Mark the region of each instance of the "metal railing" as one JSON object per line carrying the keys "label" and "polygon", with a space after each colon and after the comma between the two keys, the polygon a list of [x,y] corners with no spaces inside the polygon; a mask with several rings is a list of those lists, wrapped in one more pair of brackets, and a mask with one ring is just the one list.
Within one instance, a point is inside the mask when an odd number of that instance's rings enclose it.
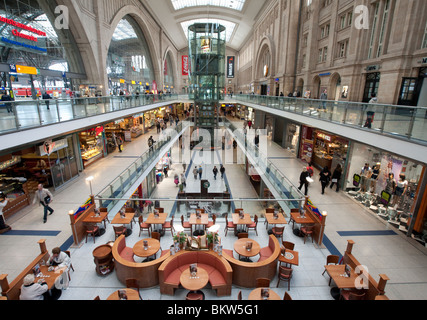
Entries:
{"label": "metal railing", "polygon": [[298,207],[297,203],[300,199],[304,199],[305,197],[301,191],[269,160],[267,154],[263,153],[261,149],[252,142],[241,128],[237,128],[234,124],[227,119],[223,117],[224,126],[230,130],[235,140],[244,148],[244,152],[250,155],[256,163],[252,163],[252,165],[256,166],[259,173],[269,181],[278,193],[280,199],[295,200],[294,207]]}
{"label": "metal railing", "polygon": [[178,95],[172,94],[151,95],[127,96],[91,97],[41,100],[27,100],[8,102],[0,101],[0,133],[11,133],[25,129],[32,128],[95,116],[155,104],[177,100]]}
{"label": "metal railing", "polygon": [[103,203],[102,206],[110,209],[118,203],[120,198],[121,198],[129,191],[132,186],[142,175],[153,163],[157,164],[158,159],[167,152],[166,146],[173,140],[177,140],[189,126],[190,122],[181,122],[171,130],[166,130],[166,134],[147,151],[127,168],[115,179],[104,188],[96,197],[98,199],[110,199],[107,203]]}
{"label": "metal railing", "polygon": [[330,122],[346,125],[366,130],[371,130],[386,135],[407,139],[413,142],[427,144],[427,136],[426,132],[427,124],[427,107],[416,107],[350,102],[322,100],[269,96],[247,95],[235,95],[236,101],[249,103],[274,109],[293,113]]}

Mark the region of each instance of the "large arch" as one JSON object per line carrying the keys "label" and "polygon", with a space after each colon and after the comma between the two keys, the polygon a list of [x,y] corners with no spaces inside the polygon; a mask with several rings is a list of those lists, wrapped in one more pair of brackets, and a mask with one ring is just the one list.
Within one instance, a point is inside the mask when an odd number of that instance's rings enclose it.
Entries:
{"label": "large arch", "polygon": [[[256,55],[255,61],[255,65],[253,69],[253,78],[258,80],[261,78],[269,78],[273,77],[276,73],[276,63],[275,59],[276,55],[275,53],[276,51],[273,38],[267,34],[261,41],[258,48]],[[270,54],[270,61],[269,72],[267,77],[261,76],[259,75],[263,75],[263,71],[264,65],[261,64],[261,60],[267,49]]]}
{"label": "large arch", "polygon": [[[169,54],[171,57],[171,59],[170,59],[173,66],[172,67],[174,74],[173,80],[175,89],[175,93],[179,91],[178,86],[179,85],[178,80],[178,76],[179,72],[178,67],[178,62],[177,64],[178,59],[177,54],[174,53],[177,51],[174,51],[169,47],[168,46],[164,52],[162,60],[162,65],[163,65]],[[162,78],[162,82],[164,83],[163,76]]]}
{"label": "large arch", "polygon": [[[143,33],[149,49],[153,65],[154,70],[153,71],[156,82],[160,84],[161,77],[162,63],[163,59],[161,59],[155,43],[152,36],[149,28],[147,24],[142,17],[144,17],[145,13],[135,6],[131,5],[126,5],[116,12],[109,24],[110,28],[106,30],[104,38],[104,45],[102,49],[102,60],[104,64],[106,63],[109,49],[110,47],[113,35],[120,21],[128,15],[132,17],[141,29]],[[105,77],[108,78],[106,74],[105,73]]]}
{"label": "large arch", "polygon": [[329,92],[328,97],[329,100],[336,100],[336,101],[340,100],[341,96],[342,89],[341,82],[341,77],[339,73],[335,73],[331,75],[329,83],[329,87],[328,92]]}
{"label": "large arch", "polygon": [[321,79],[317,74],[313,79],[312,87],[311,98],[316,99],[320,97],[321,81]]}

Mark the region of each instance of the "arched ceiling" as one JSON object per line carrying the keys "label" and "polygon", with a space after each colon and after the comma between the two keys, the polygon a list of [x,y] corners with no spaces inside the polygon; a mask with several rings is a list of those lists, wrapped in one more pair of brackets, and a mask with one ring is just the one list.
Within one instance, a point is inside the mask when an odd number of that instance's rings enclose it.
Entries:
{"label": "arched ceiling", "polygon": [[227,33],[228,42],[227,46],[235,50],[239,50],[244,44],[248,36],[252,33],[254,24],[258,15],[263,12],[270,0],[145,0],[144,4],[174,44],[179,51],[189,46],[183,27],[193,21],[198,23],[200,19],[208,19],[212,22],[218,22],[225,25],[229,25],[228,30],[234,27],[233,31]]}

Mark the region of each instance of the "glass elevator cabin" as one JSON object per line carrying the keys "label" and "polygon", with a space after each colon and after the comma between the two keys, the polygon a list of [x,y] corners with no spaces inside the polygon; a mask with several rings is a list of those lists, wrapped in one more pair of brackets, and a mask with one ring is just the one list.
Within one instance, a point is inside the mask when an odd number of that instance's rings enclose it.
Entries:
{"label": "glass elevator cabin", "polygon": [[214,129],[218,128],[219,124],[220,107],[219,100],[224,99],[225,77],[225,66],[226,62],[225,58],[226,44],[226,28],[220,24],[214,23],[197,23],[190,26],[188,30],[189,47],[190,67],[189,79],[190,81],[190,99],[194,101],[194,108],[195,128],[209,131],[212,137],[214,137]]}

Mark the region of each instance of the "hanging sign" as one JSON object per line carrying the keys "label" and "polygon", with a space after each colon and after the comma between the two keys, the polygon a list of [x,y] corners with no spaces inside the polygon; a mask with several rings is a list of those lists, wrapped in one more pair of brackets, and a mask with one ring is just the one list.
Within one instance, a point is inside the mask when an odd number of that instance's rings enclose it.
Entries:
{"label": "hanging sign", "polygon": [[189,57],[187,56],[182,56],[182,75],[184,76],[188,76],[189,74]]}
{"label": "hanging sign", "polygon": [[229,56],[227,59],[227,78],[234,78],[235,76],[235,57],[233,56]]}

